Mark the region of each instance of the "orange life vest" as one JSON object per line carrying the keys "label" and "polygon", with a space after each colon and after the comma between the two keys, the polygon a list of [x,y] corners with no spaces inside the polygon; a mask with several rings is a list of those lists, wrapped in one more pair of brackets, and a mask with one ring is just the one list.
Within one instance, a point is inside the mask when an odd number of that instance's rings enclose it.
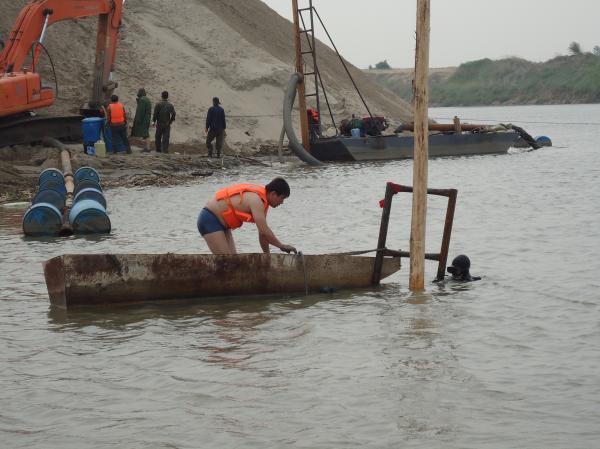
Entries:
{"label": "orange life vest", "polygon": [[231,197],[239,194],[241,203],[244,192],[252,192],[258,194],[264,204],[265,214],[266,215],[269,207],[266,190],[265,186],[261,186],[250,184],[237,184],[218,190],[215,195],[216,201],[224,200],[228,206],[228,209],[222,213],[222,217],[228,228],[233,229],[239,228],[245,222],[255,222],[252,214],[237,210],[231,201]]}
{"label": "orange life vest", "polygon": [[110,103],[108,106],[110,113],[110,125],[119,125],[125,123],[125,109],[122,103]]}
{"label": "orange life vest", "polygon": [[307,109],[307,114],[310,120],[311,118],[313,122],[313,124],[318,124],[319,122],[319,115],[317,110],[310,108]]}

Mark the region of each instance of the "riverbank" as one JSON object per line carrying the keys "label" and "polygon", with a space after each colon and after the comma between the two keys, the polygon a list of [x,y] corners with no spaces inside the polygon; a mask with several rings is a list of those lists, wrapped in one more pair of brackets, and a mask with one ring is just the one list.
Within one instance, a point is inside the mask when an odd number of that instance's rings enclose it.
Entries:
{"label": "riverbank", "polygon": [[[216,171],[227,170],[241,166],[252,165],[264,166],[269,164],[268,155],[277,155],[277,145],[273,142],[248,143],[240,144],[233,143],[226,148],[222,159],[208,158],[203,143],[175,143],[170,145],[168,153],[141,153],[141,142],[132,140],[132,154],[119,153],[102,158],[88,155],[83,153],[81,144],[66,145],[71,152],[71,163],[74,171],[83,166],[93,167],[99,171],[103,188],[146,186],[165,186],[181,184],[196,178],[210,176]],[[45,169],[50,168],[62,169],[59,150],[42,146],[22,146],[0,148],[0,204],[9,202],[30,201],[37,191],[39,174]],[[283,148],[284,154],[288,152],[287,148]]]}

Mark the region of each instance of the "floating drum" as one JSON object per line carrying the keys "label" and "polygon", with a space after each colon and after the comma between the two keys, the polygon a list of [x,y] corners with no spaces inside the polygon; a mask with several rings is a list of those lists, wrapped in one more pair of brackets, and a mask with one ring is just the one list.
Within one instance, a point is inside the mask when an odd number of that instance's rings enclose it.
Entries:
{"label": "floating drum", "polygon": [[105,210],[107,206],[106,201],[101,191],[95,188],[84,188],[77,193],[74,198],[73,203],[77,203],[79,201],[88,199],[97,201]]}
{"label": "floating drum", "polygon": [[111,224],[105,208],[97,201],[90,199],[85,199],[73,204],[69,214],[69,220],[74,233],[79,234],[86,234],[109,233],[111,229]]}
{"label": "floating drum", "polygon": [[64,208],[66,199],[65,195],[55,190],[49,189],[44,190],[40,190],[35,196],[32,201],[32,204],[43,203],[47,203],[51,204],[59,210],[61,210]]}
{"label": "floating drum", "polygon": [[39,191],[48,190],[53,190],[59,193],[65,197],[67,193],[65,184],[58,179],[53,178],[49,178],[40,183]]}
{"label": "floating drum", "polygon": [[49,203],[42,203],[40,202],[33,205],[27,210],[23,218],[22,226],[25,235],[30,236],[54,236],[59,235],[62,225],[62,215],[58,208]]}
{"label": "floating drum", "polygon": [[550,138],[547,136],[542,136],[537,136],[536,135],[535,140],[540,146],[544,147],[545,146],[552,146],[552,142]]}
{"label": "floating drum", "polygon": [[102,192],[102,188],[100,184],[97,182],[93,180],[89,179],[85,179],[75,184],[74,192],[73,192],[75,196],[82,190],[89,188],[92,188],[98,190]]}
{"label": "floating drum", "polygon": [[53,168],[49,168],[42,171],[39,176],[38,180],[38,184],[41,186],[45,181],[49,180],[53,180],[59,182],[63,185],[65,184],[64,176],[60,170]]}
{"label": "floating drum", "polygon": [[84,180],[93,180],[100,184],[100,177],[98,172],[94,168],[90,167],[81,167],[75,172],[74,177],[74,183],[77,184]]}

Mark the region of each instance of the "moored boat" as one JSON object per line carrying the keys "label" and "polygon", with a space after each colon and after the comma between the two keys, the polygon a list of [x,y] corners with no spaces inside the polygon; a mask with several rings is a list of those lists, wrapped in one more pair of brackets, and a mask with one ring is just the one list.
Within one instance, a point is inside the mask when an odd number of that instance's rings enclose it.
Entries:
{"label": "moored boat", "polygon": [[[229,255],[195,254],[168,254],[129,254],[61,255],[44,262],[44,272],[51,305],[65,309],[79,305],[112,305],[154,301],[264,295],[318,292],[323,289],[331,290],[367,287],[371,286],[375,257],[340,255],[264,254],[260,253]],[[400,258],[384,257],[381,278],[387,277],[400,269]]]}

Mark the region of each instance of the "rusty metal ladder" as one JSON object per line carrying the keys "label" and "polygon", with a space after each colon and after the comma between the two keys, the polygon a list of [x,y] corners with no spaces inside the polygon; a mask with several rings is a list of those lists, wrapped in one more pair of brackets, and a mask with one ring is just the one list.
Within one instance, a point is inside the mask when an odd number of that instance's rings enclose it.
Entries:
{"label": "rusty metal ladder", "polygon": [[[389,220],[393,196],[397,193],[404,192],[408,193],[413,192],[413,187],[396,184],[388,182],[386,186],[386,190],[382,208],[383,208],[376,254],[372,278],[372,284],[377,286],[380,282],[384,256],[405,257],[410,257],[410,252],[390,250],[385,247],[387,236]],[[440,281],[444,279],[453,222],[457,196],[457,189],[435,189],[427,188],[427,194],[447,197],[448,200],[440,253],[426,253],[424,259],[438,261],[438,267],[436,281]]]}

